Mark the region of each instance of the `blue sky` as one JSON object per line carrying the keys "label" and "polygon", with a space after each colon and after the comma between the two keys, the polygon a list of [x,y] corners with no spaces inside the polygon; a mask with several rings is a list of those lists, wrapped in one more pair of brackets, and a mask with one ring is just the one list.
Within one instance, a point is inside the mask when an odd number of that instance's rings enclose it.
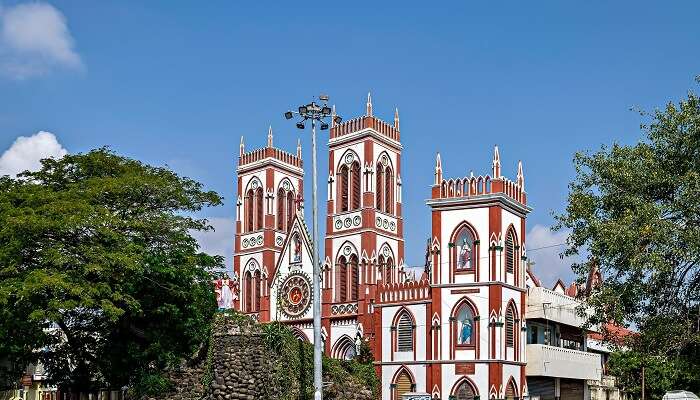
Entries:
{"label": "blue sky", "polygon": [[[528,220],[529,248],[562,242],[564,235],[548,233],[553,214],[564,207],[568,183],[573,176],[572,155],[576,150],[593,150],[613,142],[632,143],[638,140],[640,119],[629,107],[651,109],[681,97],[694,86],[693,77],[700,74],[700,4],[696,1],[652,2],[564,2],[558,1],[481,3],[445,2],[429,8],[425,2],[321,2],[307,11],[300,2],[291,2],[61,1],[34,3],[0,0],[0,112],[0,152],[11,148],[19,136],[29,137],[43,130],[54,134],[59,147],[76,153],[107,144],[120,153],[160,165],[167,164],[179,172],[199,180],[226,197],[226,206],[204,212],[220,229],[203,239],[206,248],[230,256],[236,161],[240,136],[244,135],[248,148],[264,146],[268,124],[274,128],[276,145],[293,151],[297,138],[302,135],[305,162],[310,167],[310,139],[282,117],[282,113],[324,91],[345,119],[362,113],[367,92],[372,91],[375,114],[390,122],[395,107],[399,107],[404,148],[402,177],[408,265],[422,264],[423,243],[429,231],[430,216],[423,201],[428,197],[436,152],[441,151],[446,176],[489,173],[494,143],[500,146],[504,174],[514,178],[518,159],[523,160],[529,204],[535,208]],[[560,275],[571,280],[566,262],[558,261],[556,248],[530,252],[537,272],[547,282]],[[31,22],[32,11],[40,11],[34,27],[15,19],[18,7]],[[321,140],[320,171],[327,171],[326,140]],[[325,199],[325,173],[321,172],[320,198]]]}

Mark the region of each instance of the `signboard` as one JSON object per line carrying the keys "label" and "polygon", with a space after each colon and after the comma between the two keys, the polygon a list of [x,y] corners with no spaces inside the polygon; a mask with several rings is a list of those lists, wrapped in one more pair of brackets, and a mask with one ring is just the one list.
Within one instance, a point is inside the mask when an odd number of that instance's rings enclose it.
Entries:
{"label": "signboard", "polygon": [[471,363],[459,363],[455,365],[455,374],[458,375],[471,375],[475,374],[475,364]]}
{"label": "signboard", "polygon": [[32,376],[28,374],[24,374],[26,375],[23,375],[20,382],[22,386],[31,386],[32,384]]}
{"label": "signboard", "polygon": [[422,393],[410,392],[408,393],[404,393],[401,400],[431,400],[429,394],[427,393]]}

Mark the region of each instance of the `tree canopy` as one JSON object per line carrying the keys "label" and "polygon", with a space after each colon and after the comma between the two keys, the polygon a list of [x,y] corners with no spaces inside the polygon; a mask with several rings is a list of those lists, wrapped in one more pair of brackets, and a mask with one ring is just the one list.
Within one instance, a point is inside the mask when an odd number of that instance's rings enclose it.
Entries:
{"label": "tree canopy", "polygon": [[644,357],[652,357],[697,367],[700,353],[700,100],[691,91],[687,98],[650,113],[642,113],[645,123],[640,126],[645,138],[635,145],[614,144],[593,153],[577,153],[574,159],[576,177],[569,187],[568,205],[564,213],[558,216],[558,228],[571,230],[566,255],[587,252],[590,261],[573,265],[581,280],[585,279],[593,262],[605,276],[604,284],[589,295],[588,302],[595,311],[590,323],[611,323],[630,327],[640,332],[625,344]]}
{"label": "tree canopy", "polygon": [[41,360],[53,380],[64,388],[118,388],[138,381],[192,353],[208,334],[209,322],[217,306],[211,288],[211,269],[222,266],[223,258],[202,253],[190,232],[212,230],[207,221],[192,216],[205,207],[221,205],[223,199],[215,192],[205,191],[199,182],[179,176],[167,168],[153,167],[102,148],[83,154],[69,155],[57,160],[45,159],[39,171],[22,173],[16,178],[0,177],[0,359],[9,360],[10,374],[16,374],[27,362]]}

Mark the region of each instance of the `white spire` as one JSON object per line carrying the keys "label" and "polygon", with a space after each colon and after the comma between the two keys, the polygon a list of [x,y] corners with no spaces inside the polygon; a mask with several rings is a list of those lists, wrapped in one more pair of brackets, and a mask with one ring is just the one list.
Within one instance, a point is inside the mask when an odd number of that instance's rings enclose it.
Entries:
{"label": "white spire", "polygon": [[438,152],[436,157],[435,176],[435,185],[440,185],[440,184],[442,180],[442,170],[441,157],[439,152]]}
{"label": "white spire", "polygon": [[331,120],[331,127],[335,126],[336,125],[335,121],[336,111],[336,107],[334,103],[332,107]]}
{"label": "white spire", "polygon": [[497,145],[495,145],[494,149],[493,170],[493,174],[492,178],[500,178],[501,176],[501,166],[499,150]]}
{"label": "white spire", "polygon": [[366,109],[366,115],[369,116],[373,116],[372,102],[371,97],[371,92],[368,92],[367,98]]}
{"label": "white spire", "polygon": [[239,156],[243,156],[244,152],[245,154],[245,149],[244,138],[245,137],[241,136],[239,150]]}
{"label": "white spire", "polygon": [[301,159],[302,153],[301,143],[300,138],[298,138],[297,149],[297,156],[300,160]]}
{"label": "white spire", "polygon": [[398,108],[395,109],[394,123],[394,127],[396,130],[400,130],[399,113]]}
{"label": "white spire", "polygon": [[272,128],[270,124],[268,131],[267,142],[267,147],[273,147],[273,137]]}
{"label": "white spire", "polygon": [[517,182],[517,183],[520,187],[520,190],[524,191],[524,176],[523,171],[522,162],[520,159],[518,162]]}

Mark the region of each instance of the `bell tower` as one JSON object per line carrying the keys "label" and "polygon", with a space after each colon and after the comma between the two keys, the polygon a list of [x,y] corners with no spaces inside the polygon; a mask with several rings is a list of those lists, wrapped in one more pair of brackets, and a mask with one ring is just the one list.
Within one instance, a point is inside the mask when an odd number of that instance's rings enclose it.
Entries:
{"label": "bell tower", "polygon": [[[368,93],[364,115],[331,126],[329,144],[329,164],[325,256],[323,268],[323,326],[330,333],[331,319],[341,316],[332,310],[345,310],[345,320],[354,320],[360,334],[372,340],[374,328],[371,305],[375,301],[377,285],[402,281],[405,274],[403,270],[404,248],[401,190],[401,151],[398,108],[395,112],[393,124],[389,124],[374,116],[371,94]],[[332,339],[326,342],[326,352],[329,353],[334,344]]]}
{"label": "bell tower", "polygon": [[266,147],[246,151],[243,137],[241,137],[237,175],[236,231],[234,249],[234,272],[239,278],[240,288],[240,298],[234,301],[235,308],[263,322],[270,320],[270,279],[274,276],[278,258],[300,201],[303,197],[303,165],[301,157],[301,146],[298,142],[296,154],[289,153],[273,146],[273,134],[271,126],[268,131]]}

